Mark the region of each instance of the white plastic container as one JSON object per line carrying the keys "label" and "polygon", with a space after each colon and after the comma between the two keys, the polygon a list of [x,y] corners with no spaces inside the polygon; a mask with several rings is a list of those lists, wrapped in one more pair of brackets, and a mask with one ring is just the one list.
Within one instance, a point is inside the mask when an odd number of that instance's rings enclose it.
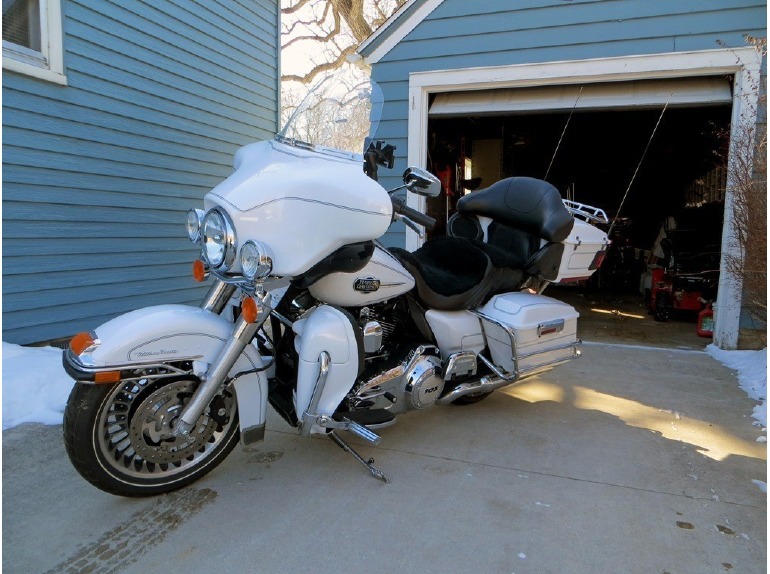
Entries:
{"label": "white plastic container", "polygon": [[563,241],[564,249],[558,275],[555,282],[568,282],[586,279],[592,275],[596,268],[590,269],[598,253],[606,250],[609,243],[607,235],[604,231],[577,218],[568,238]]}
{"label": "white plastic container", "polygon": [[[544,295],[524,293],[508,293],[493,297],[480,311],[483,326],[493,363],[507,372],[521,374],[559,363],[575,357],[577,340],[576,333],[578,313],[572,306]],[[515,350],[511,345],[512,337],[515,343]]]}

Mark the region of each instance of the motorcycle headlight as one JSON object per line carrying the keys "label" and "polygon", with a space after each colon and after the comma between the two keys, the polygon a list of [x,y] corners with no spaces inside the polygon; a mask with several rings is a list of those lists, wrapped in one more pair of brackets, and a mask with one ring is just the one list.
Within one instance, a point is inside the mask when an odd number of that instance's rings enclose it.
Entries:
{"label": "motorcycle headlight", "polygon": [[197,209],[190,209],[187,214],[187,222],[186,224],[189,240],[194,243],[199,243],[200,239],[201,224],[204,214],[203,210]]}
{"label": "motorcycle headlight", "polygon": [[202,239],[202,253],[209,266],[216,269],[218,268],[229,269],[234,261],[236,252],[236,239],[233,227],[225,213],[213,208],[203,218],[201,229]]}
{"label": "motorcycle headlight", "polygon": [[272,258],[268,247],[262,243],[254,241],[247,241],[243,246],[240,253],[240,258],[241,268],[244,275],[251,280],[267,278],[272,270]]}

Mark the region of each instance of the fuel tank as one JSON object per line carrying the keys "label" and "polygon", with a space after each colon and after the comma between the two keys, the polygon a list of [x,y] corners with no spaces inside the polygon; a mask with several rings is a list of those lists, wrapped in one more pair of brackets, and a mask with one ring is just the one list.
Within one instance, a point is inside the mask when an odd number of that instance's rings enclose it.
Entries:
{"label": "fuel tank", "polygon": [[370,260],[362,270],[353,273],[337,272],[328,274],[314,283],[308,288],[312,296],[322,302],[345,307],[355,307],[368,305],[384,301],[403,294],[411,290],[414,286],[414,280],[410,273],[401,265],[399,261],[378,243]]}

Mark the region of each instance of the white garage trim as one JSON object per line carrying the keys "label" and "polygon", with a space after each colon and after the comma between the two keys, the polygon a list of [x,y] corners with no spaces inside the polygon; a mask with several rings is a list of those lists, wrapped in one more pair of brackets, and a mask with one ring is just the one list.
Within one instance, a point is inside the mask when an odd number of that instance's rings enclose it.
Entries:
{"label": "white garage trim", "polygon": [[524,113],[543,110],[551,111],[568,111],[574,109],[604,110],[658,108],[667,104],[671,108],[679,106],[724,104],[732,103],[732,89],[725,76],[709,76],[707,77],[683,78],[629,82],[592,83],[584,86],[570,85],[488,90],[472,90],[460,92],[445,92],[436,95],[429,109],[430,117],[440,116],[445,117],[475,115],[498,115],[502,113]]}
{"label": "white garage trim", "polygon": [[[727,172],[731,172],[736,135],[746,126],[754,125],[756,120],[761,58],[753,48],[742,48],[656,54],[621,57],[419,72],[409,74],[408,138],[408,164],[426,167],[427,147],[428,104],[430,94],[445,92],[550,86],[607,82],[619,82],[729,74],[734,77],[730,154]],[[742,284],[741,279],[728,273],[725,264],[725,255],[740,253],[734,237],[732,219],[733,206],[732,185],[728,179],[722,247],[722,257],[714,341],[722,349],[733,349],[737,346]],[[418,248],[422,242],[417,234],[407,228],[406,235],[406,246],[410,251]],[[425,199],[408,193],[408,205],[425,211]]]}

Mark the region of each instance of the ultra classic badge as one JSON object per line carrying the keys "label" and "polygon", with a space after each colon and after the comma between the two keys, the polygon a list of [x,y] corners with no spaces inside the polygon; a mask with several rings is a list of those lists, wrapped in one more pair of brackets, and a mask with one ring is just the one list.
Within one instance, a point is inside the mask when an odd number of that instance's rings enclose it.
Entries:
{"label": "ultra classic badge", "polygon": [[365,293],[369,293],[378,291],[381,285],[380,280],[372,277],[368,277],[364,278],[357,278],[354,284],[354,290]]}

